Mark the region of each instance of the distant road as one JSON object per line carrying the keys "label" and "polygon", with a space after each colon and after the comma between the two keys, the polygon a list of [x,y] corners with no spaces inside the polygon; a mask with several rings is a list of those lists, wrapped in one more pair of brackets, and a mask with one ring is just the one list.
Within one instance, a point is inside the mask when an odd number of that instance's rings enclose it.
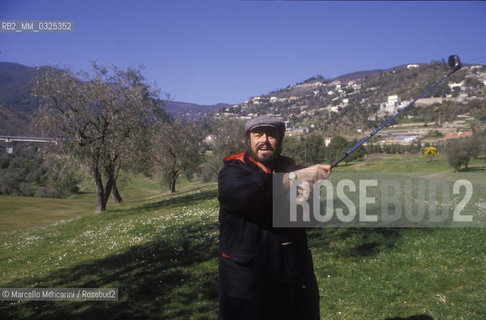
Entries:
{"label": "distant road", "polygon": [[55,139],[51,138],[34,137],[14,136],[0,136],[0,141],[3,141],[7,143],[6,153],[12,154],[14,150],[14,142],[28,142],[49,143],[57,143]]}
{"label": "distant road", "polygon": [[3,141],[8,143],[15,142],[55,142],[56,140],[52,138],[33,137],[13,136],[0,136],[0,141],[4,140]]}

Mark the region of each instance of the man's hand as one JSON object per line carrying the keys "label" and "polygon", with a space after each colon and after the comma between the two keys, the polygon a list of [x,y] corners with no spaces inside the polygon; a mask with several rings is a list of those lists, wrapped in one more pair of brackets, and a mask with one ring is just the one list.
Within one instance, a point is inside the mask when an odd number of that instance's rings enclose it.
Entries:
{"label": "man's hand", "polygon": [[296,176],[296,180],[305,181],[313,185],[316,181],[320,180],[327,179],[331,173],[331,169],[330,165],[316,164],[316,165],[295,171]]}
{"label": "man's hand", "polygon": [[[296,176],[295,180],[306,182],[306,186],[312,188],[316,181],[328,178],[331,173],[331,169],[330,165],[317,164],[312,166],[294,171]],[[283,185],[287,190],[290,186],[289,174],[288,173],[283,176]]]}

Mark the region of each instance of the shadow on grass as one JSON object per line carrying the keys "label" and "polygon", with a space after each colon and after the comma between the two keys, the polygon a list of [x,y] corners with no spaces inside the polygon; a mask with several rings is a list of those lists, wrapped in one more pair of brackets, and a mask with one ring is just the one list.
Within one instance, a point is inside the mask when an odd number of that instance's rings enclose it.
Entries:
{"label": "shadow on grass", "polygon": [[189,204],[187,203],[200,202],[198,201],[213,199],[217,197],[217,190],[206,190],[195,193],[179,195],[176,195],[160,201],[144,205],[139,209],[154,210],[164,207],[165,208],[179,207]]}
{"label": "shadow on grass", "polygon": [[[370,224],[362,223],[361,227],[357,217],[350,225],[339,220],[335,213],[332,218],[326,223],[316,223],[317,228],[311,228],[308,232],[309,246],[317,248],[327,248],[336,251],[340,256],[348,258],[351,257],[365,257],[375,255],[384,250],[389,250],[393,248],[400,236],[400,228],[394,227],[370,227]],[[333,199],[333,204],[332,208],[345,208],[347,205],[343,203],[340,199]],[[379,216],[382,213],[370,207],[366,214]],[[321,207],[325,207],[324,203]]]}
{"label": "shadow on grass", "polygon": [[348,258],[358,258],[372,256],[384,251],[393,249],[400,236],[400,228],[325,228],[321,229],[313,229],[308,232],[309,238],[309,247],[328,248],[328,250],[337,251],[339,255]]}
{"label": "shadow on grass", "polygon": [[459,172],[463,173],[464,172],[472,172],[485,171],[486,173],[486,166],[475,166],[471,167],[465,168],[459,170]]}
{"label": "shadow on grass", "polygon": [[430,316],[426,315],[415,315],[405,318],[398,317],[390,318],[386,318],[386,320],[434,320],[434,318]]}
{"label": "shadow on grass", "polygon": [[18,283],[11,283],[9,287],[28,286],[34,285],[39,288],[119,288],[119,300],[111,302],[85,301],[38,301],[4,302],[0,303],[0,318],[5,319],[165,319],[215,319],[217,312],[217,258],[218,247],[216,237],[217,223],[210,224],[200,222],[175,226],[170,230],[166,230],[163,237],[139,246],[135,246],[124,252],[85,264],[75,266],[71,268],[58,270],[41,279],[25,279]]}
{"label": "shadow on grass", "polygon": [[191,193],[186,193],[176,194],[168,197],[162,200],[145,204],[134,208],[116,208],[111,211],[123,214],[128,214],[140,212],[142,210],[157,210],[162,208],[167,209],[182,207],[189,204],[206,200],[209,200],[217,198],[217,190],[216,189],[212,190],[205,190],[193,193],[197,190],[191,190]]}

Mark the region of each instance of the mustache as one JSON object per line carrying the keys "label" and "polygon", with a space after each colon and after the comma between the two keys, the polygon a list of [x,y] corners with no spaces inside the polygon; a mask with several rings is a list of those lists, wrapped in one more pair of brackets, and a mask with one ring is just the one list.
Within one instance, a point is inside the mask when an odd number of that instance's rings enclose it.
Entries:
{"label": "mustache", "polygon": [[264,148],[272,151],[274,150],[272,146],[270,144],[264,143],[260,143],[262,144],[257,145],[257,150],[260,150]]}

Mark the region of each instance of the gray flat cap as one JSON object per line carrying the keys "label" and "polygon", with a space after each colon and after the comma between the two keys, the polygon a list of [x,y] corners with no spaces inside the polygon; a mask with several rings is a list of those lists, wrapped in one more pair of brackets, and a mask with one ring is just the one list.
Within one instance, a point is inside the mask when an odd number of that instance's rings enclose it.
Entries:
{"label": "gray flat cap", "polygon": [[277,128],[282,135],[284,134],[285,130],[285,125],[284,121],[276,117],[272,116],[259,116],[254,118],[247,121],[245,125],[245,132],[247,133],[252,130],[258,127],[272,127]]}

